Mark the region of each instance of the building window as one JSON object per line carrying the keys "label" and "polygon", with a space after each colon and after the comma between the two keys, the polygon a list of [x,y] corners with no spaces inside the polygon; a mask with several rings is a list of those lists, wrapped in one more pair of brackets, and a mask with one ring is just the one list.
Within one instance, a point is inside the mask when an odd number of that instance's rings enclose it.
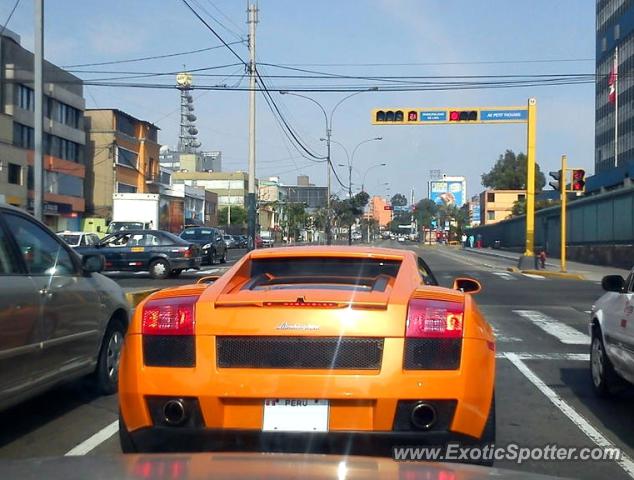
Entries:
{"label": "building window", "polygon": [[137,191],[137,187],[131,185],[118,182],[117,183],[117,193],[136,193]]}
{"label": "building window", "polygon": [[134,137],[136,136],[135,127],[134,123],[126,116],[118,112],[116,120],[117,131],[121,132],[129,136]]}
{"label": "building window", "polygon": [[75,128],[79,128],[79,120],[81,116],[81,111],[69,105],[57,101],[53,101],[52,111],[53,115],[51,117],[53,120],[68,126]]}
{"label": "building window", "polygon": [[488,192],[487,195],[487,202],[492,203],[496,202],[495,201],[495,193],[491,192]]}
{"label": "building window", "polygon": [[518,201],[524,201],[526,197],[526,195],[524,194],[518,194]]}
{"label": "building window", "polygon": [[21,109],[34,111],[34,90],[24,85],[19,84],[17,89],[18,101],[18,105]]}
{"label": "building window", "polygon": [[15,185],[22,185],[22,168],[19,164],[9,163],[8,166],[8,183]]}
{"label": "building window", "polygon": [[13,141],[14,145],[21,148],[30,149],[34,149],[34,129],[30,127],[14,122],[14,136]]}
{"label": "building window", "polygon": [[487,213],[487,220],[495,220],[495,211],[491,210],[488,210]]}
{"label": "building window", "polygon": [[45,191],[49,193],[78,197],[83,197],[84,192],[83,183],[83,178],[69,175],[63,173],[50,171],[45,171],[45,177],[44,181],[45,185]]}
{"label": "building window", "polygon": [[117,164],[132,168],[137,170],[138,159],[138,155],[137,153],[117,146],[117,150],[116,161]]}
{"label": "building window", "polygon": [[618,40],[620,37],[620,24],[617,23],[614,27],[614,36],[615,40]]}
{"label": "building window", "polygon": [[607,41],[606,37],[603,37],[601,41],[601,46],[602,52],[605,52],[607,49]]}

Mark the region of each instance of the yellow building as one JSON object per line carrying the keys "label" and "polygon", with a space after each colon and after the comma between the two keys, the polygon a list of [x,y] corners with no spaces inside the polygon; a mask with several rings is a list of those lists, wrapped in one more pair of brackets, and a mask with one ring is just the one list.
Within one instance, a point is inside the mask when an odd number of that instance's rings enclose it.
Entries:
{"label": "yellow building", "polygon": [[87,172],[85,184],[86,202],[86,210],[94,215],[105,218],[110,218],[112,214],[112,193],[160,193],[159,156],[158,127],[146,121],[138,119],[117,109],[88,109],[85,111],[87,138],[88,136],[86,167]]}
{"label": "yellow building", "polygon": [[492,224],[500,221],[506,219],[511,216],[513,207],[516,202],[526,200],[526,190],[486,190],[480,194],[480,225]]}

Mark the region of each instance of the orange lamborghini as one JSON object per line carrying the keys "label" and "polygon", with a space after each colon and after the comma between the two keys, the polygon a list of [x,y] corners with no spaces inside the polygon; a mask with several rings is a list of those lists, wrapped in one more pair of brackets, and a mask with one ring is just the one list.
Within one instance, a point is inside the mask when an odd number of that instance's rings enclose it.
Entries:
{"label": "orange lamborghini", "polygon": [[252,251],[212,284],[199,284],[157,291],[138,306],[128,330],[119,370],[120,443],[124,452],[226,450],[248,450],[310,452],[318,451],[390,455],[394,446],[442,445],[451,442],[475,445],[495,442],[495,338],[472,297],[481,287],[475,280],[457,278],[452,289],[440,287],[426,263],[411,251],[362,247],[299,247]]}

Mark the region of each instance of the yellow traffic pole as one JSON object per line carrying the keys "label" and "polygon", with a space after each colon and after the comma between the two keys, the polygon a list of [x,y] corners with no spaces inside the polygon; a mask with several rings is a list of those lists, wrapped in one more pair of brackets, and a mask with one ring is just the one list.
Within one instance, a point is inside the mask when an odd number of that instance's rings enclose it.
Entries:
{"label": "yellow traffic pole", "polygon": [[527,140],[527,173],[526,196],[526,239],[524,255],[528,257],[534,257],[535,215],[535,170],[536,127],[537,102],[535,98],[529,98],[528,103]]}
{"label": "yellow traffic pole", "polygon": [[567,189],[567,155],[561,155],[561,177],[560,181],[561,205],[561,251],[560,258],[561,272],[566,272],[566,236],[567,232],[566,217]]}

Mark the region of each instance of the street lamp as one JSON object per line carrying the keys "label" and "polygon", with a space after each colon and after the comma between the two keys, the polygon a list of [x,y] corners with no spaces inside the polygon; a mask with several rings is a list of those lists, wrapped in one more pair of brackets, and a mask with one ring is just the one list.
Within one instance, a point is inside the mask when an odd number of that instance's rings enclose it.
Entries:
{"label": "street lamp", "polygon": [[367,176],[368,173],[375,168],[388,166],[387,165],[387,163],[381,163],[370,166],[368,169],[367,168],[363,176],[362,185],[362,190],[364,190],[365,180]]}
{"label": "street lamp", "polygon": [[378,91],[378,87],[370,87],[370,88],[358,91],[346,96],[336,103],[330,112],[330,115],[327,114],[325,108],[317,101],[311,97],[284,90],[278,91],[282,95],[290,95],[306,99],[317,105],[324,115],[326,126],[327,158],[327,210],[326,229],[327,243],[328,245],[332,244],[330,223],[331,221],[331,170],[332,166],[331,159],[331,136],[332,132],[333,116],[336,110],[344,101],[357,95],[363,93],[370,91]]}

